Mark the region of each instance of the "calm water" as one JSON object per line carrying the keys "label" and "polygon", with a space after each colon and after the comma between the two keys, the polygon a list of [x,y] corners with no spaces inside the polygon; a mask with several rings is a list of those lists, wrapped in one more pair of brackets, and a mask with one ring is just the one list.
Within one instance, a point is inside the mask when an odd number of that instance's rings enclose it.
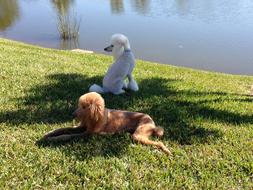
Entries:
{"label": "calm water", "polygon": [[[124,33],[129,37],[132,48],[137,58],[168,64],[183,66],[202,69],[229,73],[253,75],[253,0],[247,0],[12,0],[11,0],[0,0],[0,36],[52,48],[68,49],[77,48],[87,49],[102,53],[104,48],[109,42],[110,36],[114,33]],[[80,22],[80,34],[78,40],[66,41],[61,40],[57,28],[59,21],[57,15],[61,15],[68,14]]]}

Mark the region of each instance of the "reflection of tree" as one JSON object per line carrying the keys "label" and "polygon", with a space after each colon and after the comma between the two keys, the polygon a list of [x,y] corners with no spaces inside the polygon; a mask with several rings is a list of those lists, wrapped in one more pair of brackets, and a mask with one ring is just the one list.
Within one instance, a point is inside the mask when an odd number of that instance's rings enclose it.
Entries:
{"label": "reflection of tree", "polygon": [[150,0],[132,0],[132,4],[137,12],[141,14],[147,14],[149,12],[150,4]]}
{"label": "reflection of tree", "polygon": [[73,8],[71,12],[70,10],[71,6],[74,2],[74,0],[51,0],[57,12],[57,16],[58,26],[57,26],[59,33],[61,37],[61,48],[63,49],[67,49],[78,48],[79,44],[78,39],[79,32],[80,20],[78,20],[75,14]]}
{"label": "reflection of tree", "polygon": [[110,0],[110,4],[112,13],[117,13],[118,14],[124,12],[124,4],[123,0]]}
{"label": "reflection of tree", "polygon": [[69,13],[69,11],[70,5],[75,1],[73,0],[52,0],[52,2],[57,10],[59,14],[64,15]]}
{"label": "reflection of tree", "polygon": [[79,47],[79,38],[77,37],[78,38],[68,39],[70,40],[62,39],[61,38],[60,45],[59,43],[61,49],[67,50],[68,49],[78,49]]}
{"label": "reflection of tree", "polygon": [[8,27],[12,25],[14,22],[19,16],[19,9],[18,5],[17,0],[0,0],[0,30],[4,30]]}
{"label": "reflection of tree", "polygon": [[178,14],[183,15],[188,15],[188,14],[191,10],[190,11],[190,6],[189,6],[192,2],[189,3],[188,0],[178,0],[176,1],[175,2],[175,6],[177,9]]}

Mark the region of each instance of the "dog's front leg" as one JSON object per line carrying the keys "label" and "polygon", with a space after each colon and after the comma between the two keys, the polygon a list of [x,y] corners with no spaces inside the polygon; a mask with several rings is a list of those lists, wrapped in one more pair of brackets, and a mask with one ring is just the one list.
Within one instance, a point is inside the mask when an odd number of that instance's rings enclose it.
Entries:
{"label": "dog's front leg", "polygon": [[48,140],[50,138],[55,138],[53,137],[57,138],[57,137],[65,135],[65,136],[70,135],[76,135],[84,133],[86,129],[84,126],[78,126],[76,127],[71,127],[61,128],[51,131],[44,136],[41,140]]}
{"label": "dog's front leg", "polygon": [[82,133],[70,134],[65,134],[57,136],[48,137],[46,140],[48,142],[64,142],[69,141],[74,139],[86,137],[89,134],[86,131]]}

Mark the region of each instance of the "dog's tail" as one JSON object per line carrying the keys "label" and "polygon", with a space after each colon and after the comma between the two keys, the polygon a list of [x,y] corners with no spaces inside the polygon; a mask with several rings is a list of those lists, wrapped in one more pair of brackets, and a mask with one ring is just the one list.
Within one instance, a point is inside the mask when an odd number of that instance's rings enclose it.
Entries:
{"label": "dog's tail", "polygon": [[101,94],[105,93],[104,89],[100,86],[96,84],[93,84],[91,87],[90,85],[89,92],[96,92]]}
{"label": "dog's tail", "polygon": [[159,127],[155,127],[153,130],[153,135],[154,135],[158,137],[162,137],[164,133],[164,129],[163,128],[158,126]]}

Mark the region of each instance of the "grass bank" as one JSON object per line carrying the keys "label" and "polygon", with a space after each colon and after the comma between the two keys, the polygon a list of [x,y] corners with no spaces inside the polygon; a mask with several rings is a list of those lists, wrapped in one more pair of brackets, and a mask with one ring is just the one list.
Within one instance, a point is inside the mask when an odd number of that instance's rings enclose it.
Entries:
{"label": "grass bank", "polygon": [[253,82],[253,77],[221,74],[163,65],[141,61],[137,61],[135,76],[140,88],[140,92],[114,96],[110,94],[104,95],[107,107],[148,113],[152,116],[158,125],[163,126],[166,132],[162,140],[171,150],[173,155],[169,157],[152,147],[135,144],[127,134],[108,136],[94,136],[88,139],[77,140],[69,143],[40,146],[34,143],[44,134],[50,130],[61,127],[73,125],[71,114],[75,108],[79,96],[86,92],[89,86],[94,83],[101,83],[104,74],[112,61],[112,57],[95,54],[85,54],[42,48],[6,40],[0,38],[0,189],[7,189],[113,189],[240,189],[253,189],[253,108],[252,97],[247,96],[249,87]]}

